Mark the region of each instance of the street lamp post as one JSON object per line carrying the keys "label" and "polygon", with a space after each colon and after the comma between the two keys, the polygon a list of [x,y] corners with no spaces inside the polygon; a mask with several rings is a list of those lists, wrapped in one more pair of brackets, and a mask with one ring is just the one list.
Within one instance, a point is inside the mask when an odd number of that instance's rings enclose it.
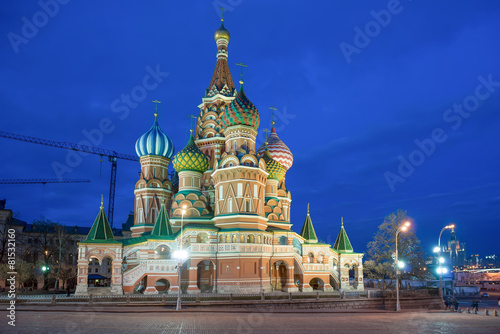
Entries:
{"label": "street lamp post", "polygon": [[180,245],[179,249],[175,253],[174,251],[173,257],[177,259],[178,261],[178,295],[176,309],[177,311],[181,310],[182,306],[181,305],[181,274],[182,266],[187,257],[187,252],[183,250],[183,242],[182,238],[183,228],[183,219],[184,215],[186,212],[186,206],[184,205],[182,206],[181,215],[180,240]]}
{"label": "street lamp post", "polygon": [[442,275],[445,269],[441,267],[442,260],[441,253],[442,252],[441,245],[441,237],[444,230],[454,228],[455,226],[453,223],[442,228],[439,235],[438,242],[438,259],[439,265],[438,269],[439,277],[439,294],[441,298],[443,297],[442,280]]}
{"label": "street lamp post", "polygon": [[395,261],[396,267],[396,298],[397,296],[396,304],[396,310],[397,312],[401,311],[399,299],[399,270],[400,262],[399,264],[398,243],[398,236],[401,231],[406,231],[409,226],[410,226],[410,222],[407,221],[401,226],[397,229],[395,238],[396,250],[396,263]]}

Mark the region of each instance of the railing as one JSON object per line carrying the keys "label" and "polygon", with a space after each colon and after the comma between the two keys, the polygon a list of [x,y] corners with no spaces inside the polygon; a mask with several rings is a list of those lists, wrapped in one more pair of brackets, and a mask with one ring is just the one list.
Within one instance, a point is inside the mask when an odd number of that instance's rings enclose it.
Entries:
{"label": "railing", "polygon": [[[370,298],[395,298],[395,291],[384,291],[366,290],[364,291],[335,291],[325,292],[321,291],[301,292],[277,292],[253,294],[229,294],[211,293],[189,294],[182,294],[182,298],[183,302],[192,303],[204,302],[227,303],[231,303],[239,301],[261,301],[308,300],[334,300],[347,299]],[[68,296],[63,294],[57,295],[18,295],[16,300],[20,303],[50,303],[54,304],[59,303],[116,303],[120,304],[127,303],[160,303],[164,304],[177,302],[177,292],[169,292],[171,293],[152,294],[112,295]],[[400,297],[419,297],[432,295],[426,288],[421,290],[404,290],[400,291]],[[0,303],[8,303],[11,299],[6,295],[0,295]]]}

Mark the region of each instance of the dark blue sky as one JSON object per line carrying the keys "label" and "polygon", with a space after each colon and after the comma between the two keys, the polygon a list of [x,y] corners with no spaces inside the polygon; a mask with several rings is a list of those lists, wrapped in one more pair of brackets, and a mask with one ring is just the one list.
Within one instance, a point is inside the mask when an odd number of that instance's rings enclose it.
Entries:
{"label": "dark blue sky", "polygon": [[[56,9],[50,6],[52,17],[40,13],[42,7],[35,1],[3,1],[0,7],[1,46],[0,51],[0,130],[49,139],[78,143],[87,139],[83,132],[98,128],[102,119],[110,119],[112,130],[97,139],[101,147],[133,155],[135,140],[153,124],[152,99],[161,100],[160,124],[179,150],[186,144],[189,125],[187,115],[199,113],[197,106],[208,87],[215,64],[216,46],[212,35],[219,25],[218,4],[226,4],[225,27],[230,31],[229,62],[235,82],[239,80],[238,62],[246,63],[245,92],[261,113],[261,130],[270,123],[269,105],[278,107],[277,127],[280,138],[292,149],[295,161],[287,176],[287,185],[292,194],[292,220],[295,232],[301,229],[308,201],[318,237],[333,244],[343,215],[348,234],[356,251],[364,251],[384,216],[401,207],[415,220],[414,227],[428,252],[436,242],[441,227],[455,221],[458,237],[468,245],[468,253],[498,253],[500,205],[500,153],[498,146],[500,135],[500,19],[500,3],[493,1],[470,2],[394,1],[180,1],[131,1],[109,2],[72,0]],[[91,225],[98,211],[101,192],[107,199],[110,163],[103,161],[101,178],[99,156],[86,155],[62,177],[92,179],[91,184],[68,184],[0,186],[0,198],[7,198],[8,207],[29,223],[41,215],[64,224]],[[66,164],[68,151],[0,138],[2,158],[0,178],[56,178],[53,164]],[[119,160],[116,193],[115,226],[122,224],[133,207],[133,189],[138,177],[139,163]],[[150,90],[141,89],[145,75],[157,68],[161,73],[157,83],[148,81]],[[120,96],[134,93],[137,99],[126,114]],[[34,20],[39,26],[36,32],[27,28]],[[424,143],[427,154],[420,152],[416,142]]]}

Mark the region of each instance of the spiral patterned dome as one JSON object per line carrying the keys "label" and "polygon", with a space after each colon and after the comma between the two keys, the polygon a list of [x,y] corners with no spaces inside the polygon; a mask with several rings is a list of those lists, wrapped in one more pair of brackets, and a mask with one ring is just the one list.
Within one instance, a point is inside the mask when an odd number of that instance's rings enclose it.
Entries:
{"label": "spiral patterned dome", "polygon": [[158,124],[156,113],[155,116],[155,120],[153,126],[137,140],[135,146],[137,155],[140,157],[150,155],[162,156],[169,159],[173,156],[174,150],[174,145],[172,141],[161,129]]}
{"label": "spiral patterned dome", "polygon": [[242,85],[235,99],[231,103],[222,116],[222,121],[226,128],[227,127],[237,125],[245,125],[253,127],[256,131],[258,129],[260,122],[260,117],[257,108],[253,104],[246,96],[243,89]]}
{"label": "spiral patterned dome", "polygon": [[[293,164],[293,155],[290,150],[287,146],[278,136],[273,125],[270,135],[267,140],[268,142],[268,149],[270,154],[272,158],[279,162],[287,171]],[[263,154],[266,148],[264,142],[257,151],[258,154]]]}
{"label": "spiral patterned dome", "polygon": [[268,176],[268,178],[276,179],[280,182],[284,177],[286,173],[286,169],[278,162],[274,159],[272,157],[270,154],[269,150],[266,148],[263,155],[263,158],[266,164]]}
{"label": "spiral patterned dome", "polygon": [[203,173],[209,168],[209,162],[206,156],[199,149],[195,143],[192,134],[186,147],[184,148],[176,154],[173,160],[173,166],[176,172],[178,173],[182,171],[195,171]]}

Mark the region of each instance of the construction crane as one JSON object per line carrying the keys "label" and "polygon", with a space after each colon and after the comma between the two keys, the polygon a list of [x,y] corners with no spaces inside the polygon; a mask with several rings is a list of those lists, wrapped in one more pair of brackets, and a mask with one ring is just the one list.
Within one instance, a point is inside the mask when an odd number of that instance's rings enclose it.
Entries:
{"label": "construction crane", "polygon": [[87,183],[92,182],[88,179],[0,179],[0,184],[42,184],[44,185],[48,183]]}
{"label": "construction crane", "polygon": [[106,155],[111,163],[111,172],[108,209],[108,219],[111,226],[113,226],[114,204],[117,164],[117,159],[120,159],[132,161],[139,161],[138,157],[133,155],[121,154],[114,151],[95,147],[71,143],[48,140],[1,131],[0,132],[0,137],[33,143],[60,148],[88,153],[98,155],[102,157]]}

